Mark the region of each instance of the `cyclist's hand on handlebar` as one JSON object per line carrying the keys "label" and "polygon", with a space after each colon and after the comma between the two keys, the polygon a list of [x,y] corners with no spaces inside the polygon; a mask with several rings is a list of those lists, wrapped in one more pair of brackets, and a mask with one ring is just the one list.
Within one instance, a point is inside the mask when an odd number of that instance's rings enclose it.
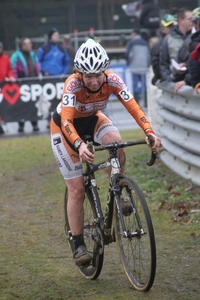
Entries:
{"label": "cyclist's hand on handlebar", "polygon": [[94,161],[94,154],[89,151],[87,147],[87,143],[86,145],[84,142],[80,145],[79,150],[79,156],[82,163],[84,163],[86,161],[92,164]]}
{"label": "cyclist's hand on handlebar", "polygon": [[153,153],[157,153],[160,148],[162,148],[163,145],[162,144],[161,139],[154,134],[149,134],[151,135],[147,135],[145,139],[146,139],[147,144],[151,149]]}

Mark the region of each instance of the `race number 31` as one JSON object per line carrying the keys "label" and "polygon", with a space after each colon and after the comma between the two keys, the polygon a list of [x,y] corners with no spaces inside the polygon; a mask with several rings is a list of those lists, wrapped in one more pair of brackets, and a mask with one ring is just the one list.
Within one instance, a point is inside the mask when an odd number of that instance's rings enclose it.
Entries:
{"label": "race number 31", "polygon": [[75,105],[75,100],[76,98],[74,94],[64,94],[63,97],[63,102],[62,100],[63,106],[74,107]]}

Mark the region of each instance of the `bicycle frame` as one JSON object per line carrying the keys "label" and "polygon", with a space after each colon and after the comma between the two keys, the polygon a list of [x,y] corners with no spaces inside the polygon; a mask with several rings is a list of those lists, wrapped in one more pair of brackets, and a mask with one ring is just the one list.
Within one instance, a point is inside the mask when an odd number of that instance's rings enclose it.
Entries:
{"label": "bicycle frame", "polygon": [[[122,225],[124,234],[124,237],[129,237],[130,239],[130,235],[126,232],[123,218],[120,216],[122,215],[121,208],[118,202],[118,198],[117,198],[116,194],[119,190],[117,183],[117,179],[124,176],[120,173],[120,169],[121,171],[119,160],[117,156],[117,149],[109,149],[110,156],[107,160],[101,163],[93,165],[87,163],[87,169],[83,174],[85,177],[85,187],[86,193],[91,193],[92,197],[94,200],[95,208],[98,218],[99,219],[94,221],[100,224],[101,228],[104,233],[104,244],[108,244],[113,241],[112,227],[113,209],[113,201],[116,201],[117,212],[121,220]],[[105,215],[103,216],[98,189],[96,182],[96,179],[94,173],[99,170],[103,169],[110,166],[111,166],[110,182],[108,192]]]}
{"label": "bicycle frame", "polygon": [[[94,221],[99,224],[101,228],[102,232],[104,232],[105,236],[110,236],[111,231],[108,233],[106,229],[109,227],[111,222],[110,213],[109,213],[108,218],[104,218],[103,214],[97,185],[95,175],[94,173],[99,170],[103,169],[110,166],[110,164],[109,160],[106,160],[105,162],[93,165],[87,163],[87,167],[86,170],[83,174],[85,178],[85,191],[86,193],[91,195],[92,199],[94,200],[94,204],[96,212],[98,219]],[[110,210],[105,209],[109,212],[110,212]],[[105,219],[107,220],[105,223]]]}

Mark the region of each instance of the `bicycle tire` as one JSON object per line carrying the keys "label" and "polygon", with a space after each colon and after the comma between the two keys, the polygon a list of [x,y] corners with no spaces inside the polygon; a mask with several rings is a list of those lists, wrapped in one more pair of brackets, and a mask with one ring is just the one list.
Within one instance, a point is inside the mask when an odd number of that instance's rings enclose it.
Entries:
{"label": "bicycle tire", "polygon": [[[149,210],[142,192],[137,184],[124,175],[117,177],[116,181],[119,191],[116,196],[118,204],[121,208],[120,197],[127,197],[131,202],[133,209],[129,216],[125,216],[121,210],[121,215],[124,222],[126,231],[129,233],[129,237],[124,237],[124,233],[122,229],[122,223],[117,212],[117,208],[116,201],[114,201],[114,225],[117,247],[120,258],[126,275],[134,288],[140,291],[148,291],[152,286],[155,278],[156,268],[156,247],[153,227]],[[144,234],[141,234],[141,223],[144,230]]]}
{"label": "bicycle tire", "polygon": [[[99,224],[94,221],[97,217],[92,196],[86,191],[84,201],[84,229],[83,233],[86,246],[88,251],[92,257],[92,260],[90,265],[86,267],[84,266],[77,266],[80,272],[85,278],[93,280],[97,279],[101,272],[103,264],[104,255],[104,251],[103,236]],[[65,223],[65,230],[70,246],[73,255],[74,249],[71,232],[69,223],[68,221],[67,212],[68,192],[66,187],[64,201]]]}

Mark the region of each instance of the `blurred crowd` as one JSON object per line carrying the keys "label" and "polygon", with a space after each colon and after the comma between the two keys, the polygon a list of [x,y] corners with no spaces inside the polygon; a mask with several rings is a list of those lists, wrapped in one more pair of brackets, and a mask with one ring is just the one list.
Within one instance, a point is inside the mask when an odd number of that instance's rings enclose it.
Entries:
{"label": "blurred crowd", "polygon": [[[141,21],[138,22],[138,27],[133,30],[130,40],[126,46],[126,59],[131,71],[133,75],[133,89],[136,100],[141,98],[141,89],[138,96],[139,87],[138,86],[143,88],[143,92],[146,98],[146,83],[141,85],[142,74],[146,74],[150,65],[153,69],[153,77],[151,82],[154,86],[158,80],[162,81],[173,82],[176,84],[174,90],[175,94],[183,85],[189,85],[197,89],[200,78],[200,7],[196,7],[193,11],[187,8],[183,8],[179,9],[175,8],[170,9],[163,17],[160,21],[160,28],[157,34],[150,32],[151,34],[147,37],[144,33],[145,28],[147,33],[149,28],[151,27],[149,22],[149,27],[143,23],[141,26]],[[153,0],[148,3],[148,9],[150,9],[150,2],[152,4],[151,8],[152,10],[154,5]],[[142,11],[138,19],[140,20],[142,13]],[[144,4],[147,1],[143,0]],[[139,81],[138,76],[141,76]]]}
{"label": "blurred crowd", "polygon": [[161,22],[162,23],[160,39],[153,45],[150,51],[151,55],[151,62],[154,73],[154,77],[152,80],[153,85],[158,80],[170,82],[174,82],[175,84],[174,92],[176,93],[183,85],[189,85],[195,87],[200,81],[200,6],[192,11],[186,8],[182,8],[176,11],[172,11],[165,15]]}
{"label": "blurred crowd", "polygon": [[[73,72],[73,60],[75,55],[75,51],[72,45],[70,37],[68,34],[64,35],[62,40],[60,40],[59,32],[56,28],[52,28],[48,33],[48,41],[43,45],[35,52],[32,48],[32,43],[30,38],[26,37],[21,39],[19,44],[19,48],[12,54],[10,58],[5,54],[3,52],[3,45],[0,41],[0,81],[4,81],[9,80],[12,82],[16,81],[19,78],[24,78],[46,76],[52,76],[65,75],[69,74]],[[37,120],[30,120],[34,131],[38,131],[39,129]],[[18,132],[24,132],[25,121],[21,120],[19,123]],[[46,127],[49,128],[49,121]]]}
{"label": "blurred crowd", "polygon": [[[147,103],[147,89],[146,78],[149,67],[152,66],[153,72],[152,85],[156,85],[157,81],[175,82],[174,92],[176,93],[183,85],[189,85],[197,88],[200,81],[200,7],[195,8],[192,12],[189,8],[172,8],[160,19],[159,14],[159,10],[153,0],[143,0],[138,2],[138,21],[126,46],[125,56],[132,75],[133,91],[136,101],[140,102],[142,97],[146,107]],[[58,30],[53,28],[47,33],[48,41],[34,52],[32,46],[31,39],[27,37],[20,40],[19,48],[12,54],[10,58],[3,52],[3,45],[0,41],[0,81],[10,80],[12,83],[18,78],[64,75],[73,73],[73,62],[75,54],[74,48],[71,42],[70,35],[66,34],[61,40]],[[30,120],[34,131],[39,131],[37,120]],[[18,132],[24,132],[24,119],[19,122]],[[48,122],[47,127],[50,127]]]}

